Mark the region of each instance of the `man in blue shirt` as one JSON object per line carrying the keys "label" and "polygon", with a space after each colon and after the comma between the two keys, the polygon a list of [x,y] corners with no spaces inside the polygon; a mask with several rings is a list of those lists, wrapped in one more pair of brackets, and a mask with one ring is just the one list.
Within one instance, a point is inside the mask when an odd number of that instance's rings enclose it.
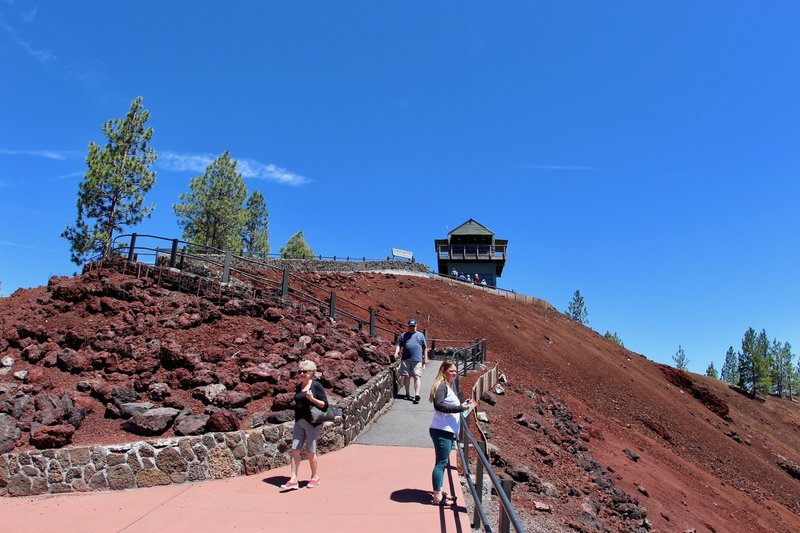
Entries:
{"label": "man in blue shirt", "polygon": [[406,393],[404,398],[411,401],[411,392],[410,385],[411,379],[413,376],[415,393],[413,403],[418,404],[420,400],[421,374],[423,365],[427,364],[427,346],[425,336],[416,330],[417,322],[413,319],[408,321],[408,330],[399,337],[394,354],[394,359],[396,360],[402,348],[402,353],[400,369],[400,374],[403,378]]}

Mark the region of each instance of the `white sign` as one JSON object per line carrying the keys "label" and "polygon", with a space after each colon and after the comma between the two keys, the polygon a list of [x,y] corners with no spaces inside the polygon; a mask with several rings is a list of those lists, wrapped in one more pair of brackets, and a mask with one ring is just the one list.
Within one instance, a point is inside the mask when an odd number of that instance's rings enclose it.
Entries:
{"label": "white sign", "polygon": [[410,260],[413,259],[413,254],[411,251],[401,250],[403,249],[392,248],[392,253],[393,257],[398,257]]}

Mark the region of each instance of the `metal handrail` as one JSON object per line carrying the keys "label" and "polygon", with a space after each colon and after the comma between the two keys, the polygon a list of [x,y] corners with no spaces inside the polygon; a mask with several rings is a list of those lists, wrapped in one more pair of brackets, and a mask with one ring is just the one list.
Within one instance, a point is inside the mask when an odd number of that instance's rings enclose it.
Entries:
{"label": "metal handrail", "polygon": [[[155,256],[154,263],[158,263],[158,259],[162,253],[173,257],[177,254],[177,244],[185,245],[180,252],[181,261],[187,259],[199,261],[225,270],[233,260],[240,261],[253,265],[254,269],[273,271],[282,275],[284,271],[277,267],[250,258],[231,255],[228,259],[228,252],[214,247],[154,235],[133,233],[118,235],[111,242],[116,243],[118,239],[129,237],[133,240],[140,237],[149,238],[170,242],[172,248],[152,248],[134,245],[132,250],[130,240],[126,246],[112,247],[113,251],[120,255],[127,250],[129,258],[133,255],[135,250],[144,250],[148,252],[146,256]],[[364,319],[337,306],[337,313],[355,322],[360,326],[371,322],[375,330],[380,330],[389,334],[393,334],[404,326],[400,323],[378,313],[376,309],[371,310],[346,299],[337,297],[336,301],[373,314],[375,321],[379,319],[386,323],[388,327],[384,327],[369,319]],[[238,268],[230,267],[230,271],[251,282],[262,283],[275,286],[276,282],[265,277],[255,275]],[[289,271],[289,278],[294,278],[297,284],[304,284],[326,293],[330,292],[328,288],[316,284],[311,281]],[[311,294],[307,294],[294,288],[289,288],[290,292],[298,297],[319,305],[327,302]],[[212,253],[200,255],[186,251],[187,246],[191,250],[203,250]],[[220,260],[208,256],[220,255],[227,259]],[[171,263],[176,258],[171,257]]]}
{"label": "metal handrail", "polygon": [[[486,533],[491,533],[492,530],[482,505],[482,496],[478,492],[471,479],[470,474],[468,453],[470,443],[475,448],[478,459],[488,474],[496,492],[500,499],[503,511],[510,521],[517,533],[524,533],[525,531],[518,518],[509,497],[504,490],[500,481],[494,472],[483,450],[469,428],[468,419],[461,412],[460,417],[461,433],[466,436],[467,442],[463,443],[461,439],[457,434],[456,438],[458,455],[464,468],[467,484]],[[480,356],[481,362],[485,361],[486,349],[486,339],[482,339],[467,347],[457,351],[468,351]],[[455,361],[459,376],[455,384],[456,392],[461,397],[460,382],[460,376],[466,375],[468,370],[465,356],[463,372],[458,366],[458,360]],[[508,532],[507,524],[503,524],[501,519],[502,533]],[[477,363],[477,359],[473,364],[473,371]]]}
{"label": "metal handrail", "polygon": [[[476,455],[486,470],[500,500],[503,510],[517,533],[526,533],[518,517],[508,496],[503,489],[500,481],[492,469],[487,457],[486,457],[474,436],[470,430],[467,419],[463,414],[460,415],[462,432],[465,435],[476,451]],[[481,504],[481,500],[470,478],[469,465],[469,461],[464,451],[465,446],[461,446],[461,441],[457,436],[456,441],[458,445],[457,448],[461,462],[464,467],[468,486],[473,497],[474,502],[479,512],[484,528],[487,533],[491,533],[492,530]]]}

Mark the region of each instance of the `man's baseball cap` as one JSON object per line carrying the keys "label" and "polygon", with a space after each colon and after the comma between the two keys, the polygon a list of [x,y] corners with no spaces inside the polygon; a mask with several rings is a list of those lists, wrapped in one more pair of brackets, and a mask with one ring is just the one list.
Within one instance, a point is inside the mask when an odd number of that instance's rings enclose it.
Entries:
{"label": "man's baseball cap", "polygon": [[412,319],[408,321],[408,326],[416,326],[417,324],[416,320]]}

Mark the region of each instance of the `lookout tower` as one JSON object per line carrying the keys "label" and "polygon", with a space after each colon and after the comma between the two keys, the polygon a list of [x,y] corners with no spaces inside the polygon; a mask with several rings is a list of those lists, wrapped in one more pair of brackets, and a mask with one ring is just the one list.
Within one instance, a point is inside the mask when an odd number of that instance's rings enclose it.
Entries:
{"label": "lookout tower", "polygon": [[451,275],[454,270],[472,276],[476,273],[491,286],[497,286],[496,280],[501,275],[506,260],[508,241],[496,239],[493,232],[473,219],[470,219],[447,234],[447,239],[435,239],[435,244],[438,261],[438,274]]}

